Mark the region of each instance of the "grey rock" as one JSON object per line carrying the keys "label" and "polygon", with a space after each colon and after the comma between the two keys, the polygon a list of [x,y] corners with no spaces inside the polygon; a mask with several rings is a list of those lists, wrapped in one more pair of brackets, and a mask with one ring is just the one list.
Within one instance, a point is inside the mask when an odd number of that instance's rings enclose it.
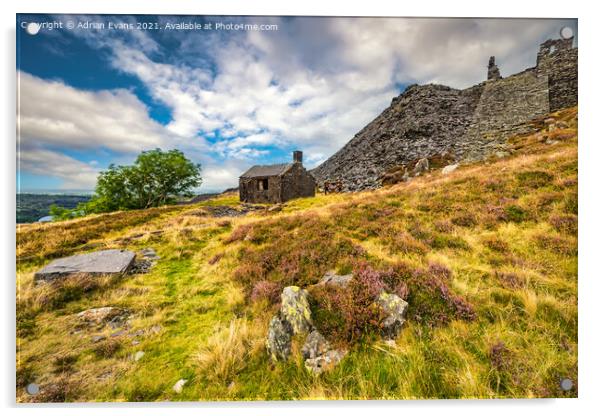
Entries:
{"label": "grey rock", "polygon": [[267,339],[266,340],[266,347],[271,359],[275,361],[282,360],[287,360],[291,352],[291,341],[293,333],[292,327],[287,321],[282,319],[279,315],[275,315],[269,323]]}
{"label": "grey rock", "polygon": [[420,158],[414,167],[413,172],[414,176],[419,176],[429,170],[429,162],[427,158]]}
{"label": "grey rock", "polygon": [[141,256],[145,259],[150,260],[157,260],[161,258],[157,254],[153,248],[145,248],[140,251]]}
{"label": "grey rock", "polygon": [[318,330],[313,330],[307,337],[305,342],[302,348],[302,354],[304,359],[315,358],[328,352],[331,348],[329,343]]}
{"label": "grey rock", "polygon": [[330,350],[324,354],[314,358],[310,358],[305,360],[305,365],[306,369],[315,375],[318,375],[335,367],[345,356],[347,352],[343,350]]}
{"label": "grey rock", "polygon": [[353,278],[353,274],[342,275],[338,275],[332,271],[328,271],[323,277],[317,285],[331,285],[335,286],[346,287]]}
{"label": "grey rock", "polygon": [[283,289],[281,296],[281,307],[280,312],[282,319],[287,321],[290,325],[294,334],[308,331],[312,328],[311,313],[308,298],[308,293],[307,291],[296,286],[288,286]]}
{"label": "grey rock", "polygon": [[145,352],[143,351],[139,351],[135,353],[133,357],[134,361],[136,361],[136,362],[143,358],[143,357],[145,354]]}
{"label": "grey rock", "polygon": [[454,171],[458,168],[459,164],[451,164],[453,165],[448,165],[443,168],[442,170],[442,174],[445,175],[446,175],[453,172]]}
{"label": "grey rock", "polygon": [[90,325],[98,325],[122,323],[125,321],[129,313],[126,309],[108,306],[109,307],[92,308],[78,313],[77,316],[81,321]]}
{"label": "grey rock", "polygon": [[408,303],[395,294],[390,294],[383,291],[378,297],[377,302],[382,308],[386,315],[387,315],[383,322],[382,333],[383,337],[390,339],[397,337],[405,321],[408,305]]}
{"label": "grey rock", "polygon": [[74,275],[87,275],[96,276],[122,274],[128,271],[134,261],[135,255],[133,252],[125,250],[110,249],[72,256],[55,260],[50,263],[34,274],[34,280],[39,281],[49,281]]}

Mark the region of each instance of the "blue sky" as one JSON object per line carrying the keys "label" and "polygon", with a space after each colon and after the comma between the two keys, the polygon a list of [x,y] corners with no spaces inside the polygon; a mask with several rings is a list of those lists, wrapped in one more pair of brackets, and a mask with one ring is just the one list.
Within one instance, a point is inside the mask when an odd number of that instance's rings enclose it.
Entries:
{"label": "blue sky", "polygon": [[[539,43],[550,37],[556,38],[561,28],[568,25],[577,34],[577,21],[572,19],[445,19],[280,17],[17,15],[18,124],[18,184],[20,191],[65,190],[92,190],[97,173],[111,164],[129,164],[140,151],[159,147],[165,149],[177,148],[203,167],[204,182],[199,192],[214,191],[237,185],[237,177],[251,165],[289,161],[293,149],[303,150],[305,163],[311,169],[334,153],[379,113],[409,84],[434,82],[462,88],[485,80],[487,57],[494,54],[504,76],[534,65]],[[169,29],[169,24],[198,23],[204,30]],[[216,25],[263,25],[264,31],[249,27],[216,29]],[[28,34],[24,26],[31,21],[42,25],[35,35]],[[61,23],[63,28],[48,29],[49,23]],[[144,23],[153,29],[139,30],[136,25]],[[96,23],[97,29],[85,28],[85,23]]]}

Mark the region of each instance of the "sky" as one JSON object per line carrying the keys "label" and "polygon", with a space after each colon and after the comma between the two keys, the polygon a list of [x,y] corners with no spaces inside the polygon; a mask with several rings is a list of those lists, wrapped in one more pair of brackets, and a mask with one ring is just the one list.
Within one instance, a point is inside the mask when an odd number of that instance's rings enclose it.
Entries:
{"label": "sky", "polygon": [[99,172],[111,165],[131,164],[141,151],[153,149],[179,149],[191,160],[202,165],[203,184],[196,192],[214,192],[237,186],[239,176],[252,165],[289,162],[294,150],[303,150],[305,167],[314,168],[342,147],[410,84],[439,83],[462,89],[486,80],[488,56],[494,55],[504,77],[534,65],[539,44],[549,38],[558,38],[561,28],[570,27],[577,38],[577,19],[495,19],[283,17],[76,15],[18,15],[17,20],[17,192],[92,191]]}

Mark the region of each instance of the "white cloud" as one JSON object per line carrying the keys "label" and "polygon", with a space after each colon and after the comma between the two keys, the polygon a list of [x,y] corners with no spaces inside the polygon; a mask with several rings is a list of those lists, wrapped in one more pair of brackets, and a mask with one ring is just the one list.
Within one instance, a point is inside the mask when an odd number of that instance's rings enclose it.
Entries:
{"label": "white cloud", "polygon": [[438,82],[460,89],[484,81],[488,57],[495,54],[503,76],[534,65],[538,44],[547,38],[556,36],[562,25],[574,25],[576,21],[541,19],[479,19],[313,18],[241,17],[232,19],[278,24],[281,30],[275,32],[219,33],[164,33],[158,36],[171,36],[169,51],[143,31],[130,36],[105,32],[78,33],[93,47],[109,51],[110,62],[118,70],[138,78],[148,89],[151,96],[171,109],[172,119],[165,128],[149,118],[147,108],[130,92],[125,90],[90,92],[77,90],[58,82],[46,81],[21,73],[21,130],[24,138],[48,145],[64,145],[94,148],[101,145],[117,151],[134,152],[150,147],[180,148],[192,159],[203,163],[204,190],[235,186],[239,174],[255,160],[264,159],[272,146],[304,150],[306,164],[312,167],[332,155],[387,106],[398,91],[398,84]]}
{"label": "white cloud", "polygon": [[61,188],[66,189],[93,189],[99,172],[92,164],[88,164],[77,160],[58,152],[39,148],[33,148],[29,149],[21,149],[18,155],[19,159],[19,169],[25,172],[46,177],[56,177],[63,181]]}
{"label": "white cloud", "polygon": [[161,147],[169,143],[169,137],[163,127],[148,116],[148,110],[131,91],[121,89],[115,90],[89,91],[78,90],[59,81],[48,81],[21,71],[18,74],[19,92],[18,125],[21,141],[30,146],[34,144],[54,146],[63,146],[75,149],[97,149],[104,148],[121,152],[138,152],[156,147]]}

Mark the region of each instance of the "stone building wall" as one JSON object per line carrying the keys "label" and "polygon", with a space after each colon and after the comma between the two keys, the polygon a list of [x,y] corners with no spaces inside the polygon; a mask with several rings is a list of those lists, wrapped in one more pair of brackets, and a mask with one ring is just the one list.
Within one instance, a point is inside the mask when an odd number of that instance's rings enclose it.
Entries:
{"label": "stone building wall", "polygon": [[291,199],[302,197],[311,197],[315,196],[316,183],[314,179],[300,163],[294,163],[290,169],[281,176],[281,189],[280,198],[281,202],[285,202]]}
{"label": "stone building wall", "polygon": [[[241,177],[239,180],[239,192],[240,200],[244,202],[257,203],[282,203],[294,198],[315,196],[316,183],[312,175],[310,175],[301,163],[293,163],[292,166],[280,175],[276,175],[263,177]],[[267,189],[261,189],[266,187],[261,185],[260,181],[267,181]]]}
{"label": "stone building wall", "polygon": [[[281,195],[280,191],[281,187],[281,176],[269,176],[271,177],[259,178],[240,178],[239,183],[239,190],[240,200],[244,202],[257,203],[277,203],[281,202]],[[268,183],[268,190],[260,189],[259,181],[266,180]]]}

